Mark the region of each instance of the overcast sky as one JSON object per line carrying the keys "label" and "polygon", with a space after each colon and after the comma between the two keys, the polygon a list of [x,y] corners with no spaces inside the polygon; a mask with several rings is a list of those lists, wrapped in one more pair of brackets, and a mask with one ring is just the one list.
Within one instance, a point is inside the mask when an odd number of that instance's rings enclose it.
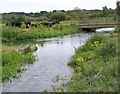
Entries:
{"label": "overcast sky", "polygon": [[81,9],[102,9],[103,6],[107,6],[109,8],[115,9],[116,7],[116,1],[118,0],[0,0],[0,13],[7,12],[39,12],[43,10],[49,11],[58,10],[71,10],[75,8],[75,7],[79,7]]}

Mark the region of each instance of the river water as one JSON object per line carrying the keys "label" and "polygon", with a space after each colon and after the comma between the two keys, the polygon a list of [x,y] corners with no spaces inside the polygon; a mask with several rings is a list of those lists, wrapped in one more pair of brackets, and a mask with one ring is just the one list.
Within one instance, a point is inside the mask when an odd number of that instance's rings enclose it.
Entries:
{"label": "river water", "polygon": [[[32,54],[36,55],[37,59],[37,61],[30,65],[26,65],[27,70],[22,73],[20,78],[18,79],[13,79],[12,82],[9,81],[5,83],[3,83],[2,91],[5,92],[42,92],[45,90],[49,91],[53,91],[53,87],[59,87],[60,85],[69,81],[73,73],[73,69],[71,67],[67,66],[68,60],[69,62],[71,57],[75,52],[74,46],[76,48],[77,48],[84,44],[85,44],[86,40],[92,35],[88,33],[84,34],[80,34],[70,35],[62,37],[50,38],[44,40],[50,40],[42,45],[40,44],[36,44],[38,48],[38,50]],[[41,39],[40,41],[42,41]]]}

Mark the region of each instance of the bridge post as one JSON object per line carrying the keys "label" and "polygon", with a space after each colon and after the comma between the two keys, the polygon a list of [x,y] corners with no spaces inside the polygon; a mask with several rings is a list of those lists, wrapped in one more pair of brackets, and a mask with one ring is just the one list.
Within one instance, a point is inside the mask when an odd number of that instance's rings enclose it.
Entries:
{"label": "bridge post", "polygon": [[117,18],[119,19],[117,19],[119,24],[120,20],[120,1],[119,0],[116,2],[117,8]]}

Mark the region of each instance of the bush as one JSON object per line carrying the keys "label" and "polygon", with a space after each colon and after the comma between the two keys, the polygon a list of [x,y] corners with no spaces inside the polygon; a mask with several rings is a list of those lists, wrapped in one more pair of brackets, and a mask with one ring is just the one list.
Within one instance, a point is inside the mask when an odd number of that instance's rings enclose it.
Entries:
{"label": "bush", "polygon": [[10,80],[9,79],[10,77],[14,77],[13,78],[17,77],[17,73],[20,72],[22,72],[22,70],[21,66],[26,63],[30,63],[30,64],[34,62],[35,61],[35,57],[30,53],[28,53],[24,55],[17,52],[5,52],[7,53],[2,53],[2,81]]}
{"label": "bush", "polygon": [[93,36],[86,42],[89,43],[87,42],[94,43],[94,41],[100,41],[98,42],[103,43],[106,39],[107,36],[101,35],[102,34],[97,34]]}
{"label": "bush", "polygon": [[52,14],[50,18],[53,20],[65,21],[66,20],[66,16],[65,13],[61,12],[56,12]]}
{"label": "bush", "polygon": [[20,16],[15,20],[18,22],[25,22],[25,17],[21,16]]}
{"label": "bush", "polygon": [[114,41],[110,41],[109,43],[106,43],[106,45],[103,45],[99,52],[100,54],[98,55],[102,56],[102,58],[106,63],[111,57],[115,57],[117,54],[116,49],[117,51],[117,49],[116,45]]}

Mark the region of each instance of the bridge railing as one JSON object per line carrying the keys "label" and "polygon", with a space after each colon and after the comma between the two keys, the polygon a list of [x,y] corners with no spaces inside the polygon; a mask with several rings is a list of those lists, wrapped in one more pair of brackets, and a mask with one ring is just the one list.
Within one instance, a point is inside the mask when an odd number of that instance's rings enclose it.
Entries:
{"label": "bridge railing", "polygon": [[113,24],[118,22],[113,18],[111,17],[112,18],[108,17],[109,18],[102,17],[98,17],[100,18],[89,18],[79,19],[78,25],[79,24],[97,24],[95,25],[100,24]]}

